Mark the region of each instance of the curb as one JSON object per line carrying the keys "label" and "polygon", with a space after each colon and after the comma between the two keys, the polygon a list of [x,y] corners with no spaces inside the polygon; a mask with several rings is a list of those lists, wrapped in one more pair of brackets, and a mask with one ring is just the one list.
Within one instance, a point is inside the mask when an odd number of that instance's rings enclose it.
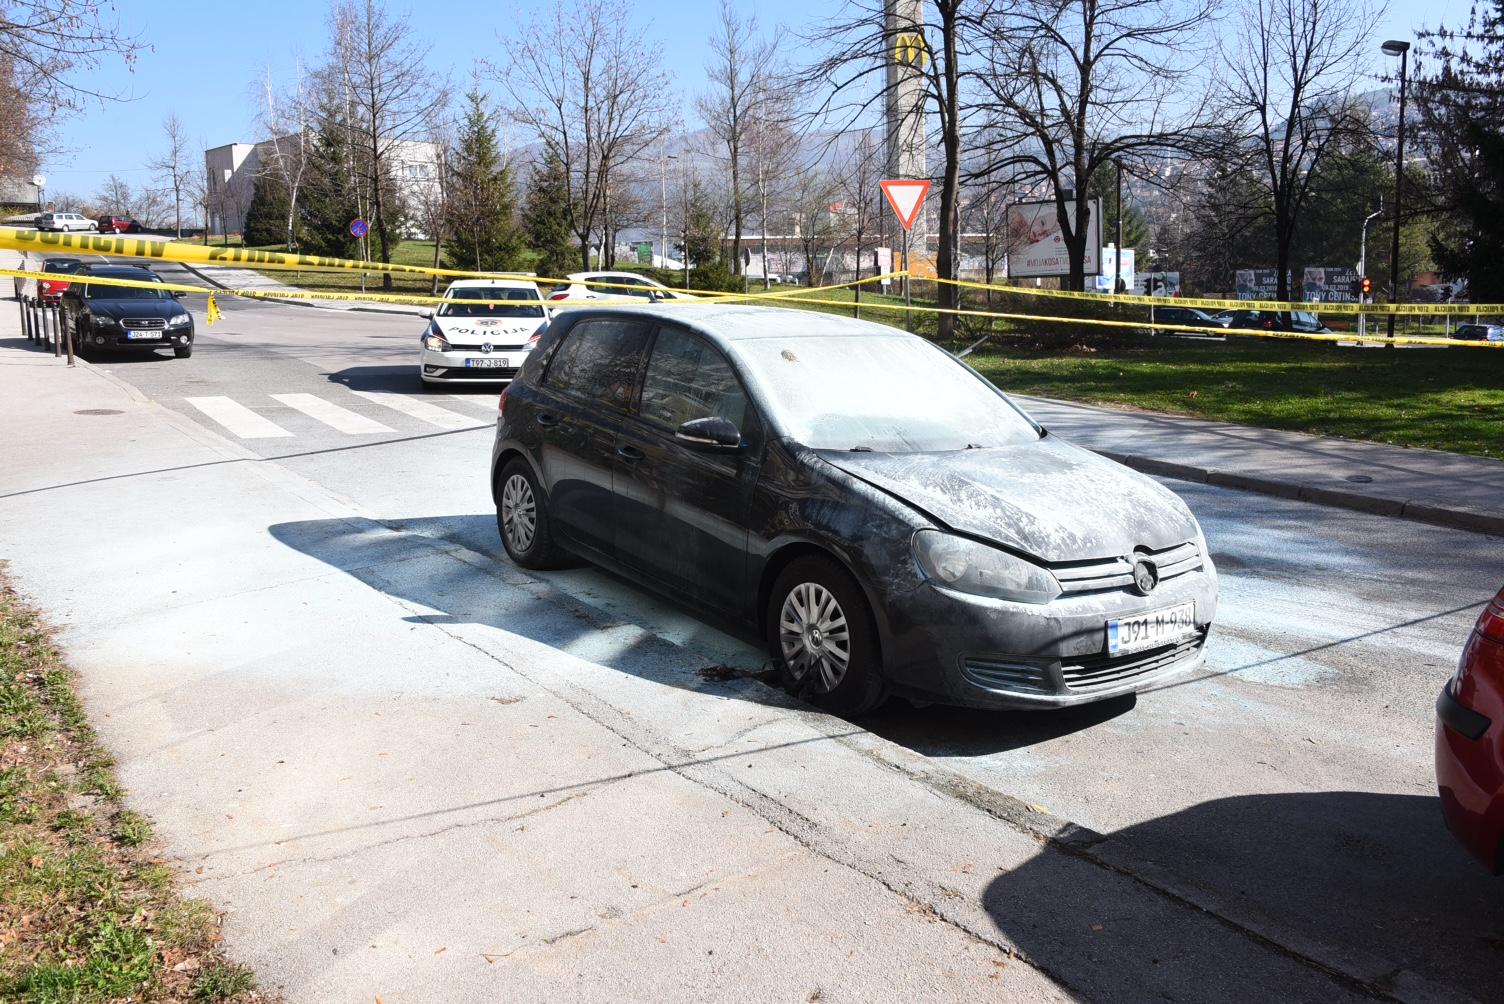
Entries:
{"label": "curb", "polygon": [[[416,311],[394,307],[370,306],[359,306],[345,307],[295,300],[273,299],[262,302],[274,302],[292,306],[347,313],[356,312],[376,313],[412,317],[421,317]],[[233,287],[228,286],[188,262],[176,262],[203,281],[221,290],[228,290]]]}
{"label": "curb", "polygon": [[1403,500],[1371,495],[1299,482],[1268,478],[1169,462],[1147,457],[1108,451],[1096,451],[1100,455],[1143,473],[1372,514],[1395,517],[1443,527],[1504,537],[1504,511],[1465,505]]}

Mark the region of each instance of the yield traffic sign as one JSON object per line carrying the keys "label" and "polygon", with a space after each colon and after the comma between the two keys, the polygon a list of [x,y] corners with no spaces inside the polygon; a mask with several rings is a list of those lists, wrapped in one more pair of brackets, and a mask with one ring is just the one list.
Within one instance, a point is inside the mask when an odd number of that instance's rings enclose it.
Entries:
{"label": "yield traffic sign", "polygon": [[880,180],[880,186],[886,198],[905,230],[910,230],[917,218],[924,199],[932,184],[927,180]]}

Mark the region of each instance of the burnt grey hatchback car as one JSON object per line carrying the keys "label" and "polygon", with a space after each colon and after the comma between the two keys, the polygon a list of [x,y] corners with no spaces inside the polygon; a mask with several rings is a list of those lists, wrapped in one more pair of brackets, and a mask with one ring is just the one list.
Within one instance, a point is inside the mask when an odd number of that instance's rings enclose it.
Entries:
{"label": "burnt grey hatchback car", "polygon": [[1199,665],[1218,599],[1215,572],[1195,518],[1174,494],[1147,477],[1053,437],[973,369],[921,338],[886,326],[809,312],[748,306],[575,309],[558,319],[502,396],[490,473],[501,540],[512,561],[540,570],[576,554],[691,605],[743,622],[765,636],[785,685],[832,712],[859,715],[889,695],[988,708],[1056,708],[1135,691]]}

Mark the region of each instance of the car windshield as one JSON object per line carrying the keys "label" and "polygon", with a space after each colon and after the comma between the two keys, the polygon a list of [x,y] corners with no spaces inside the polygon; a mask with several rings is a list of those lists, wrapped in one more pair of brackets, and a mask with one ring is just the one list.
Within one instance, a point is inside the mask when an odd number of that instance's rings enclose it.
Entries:
{"label": "car windshield", "polygon": [[475,287],[452,289],[446,296],[446,300],[438,309],[438,316],[475,317],[537,318],[545,315],[536,288]]}
{"label": "car windshield", "polygon": [[72,259],[55,259],[44,262],[42,270],[46,273],[55,274],[69,274],[76,273],[83,264],[80,260]]}
{"label": "car windshield", "polygon": [[860,336],[844,335],[760,338],[737,341],[730,344],[786,434],[812,449],[909,453],[1001,446],[1037,440],[1038,428],[994,388],[963,363],[916,336],[875,334]]}
{"label": "car windshield", "polygon": [[1292,312],[1292,318],[1294,322],[1311,325],[1316,325],[1319,323],[1316,315],[1309,312]]}
{"label": "car windshield", "polygon": [[[88,284],[85,288],[85,296],[90,299],[105,300],[159,300],[169,298],[165,291],[158,289]],[[146,278],[132,275],[102,274],[100,278],[121,279],[128,279],[136,281],[153,281]]]}

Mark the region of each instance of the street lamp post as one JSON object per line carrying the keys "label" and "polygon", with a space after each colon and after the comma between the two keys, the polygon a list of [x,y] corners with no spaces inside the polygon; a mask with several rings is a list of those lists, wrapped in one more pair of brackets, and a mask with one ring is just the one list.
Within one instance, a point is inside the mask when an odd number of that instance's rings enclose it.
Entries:
{"label": "street lamp post", "polygon": [[[1405,117],[1408,53],[1411,43],[1400,40],[1388,40],[1381,45],[1382,51],[1387,55],[1400,57],[1400,73],[1399,117],[1397,133],[1395,195],[1390,264],[1391,306],[1398,303],[1400,294],[1399,263],[1400,230],[1401,220],[1404,158]],[[1387,332],[1389,340],[1387,347],[1392,349],[1397,315],[1391,311],[1388,316]]]}
{"label": "street lamp post", "polygon": [[665,153],[660,158],[660,175],[661,207],[662,213],[661,224],[659,262],[660,268],[667,260],[666,248],[667,232],[666,170],[667,160],[677,160],[677,156]]}
{"label": "street lamp post", "polygon": [[43,201],[43,194],[46,183],[46,177],[39,173],[33,176],[32,182],[36,190],[37,210],[38,214],[42,213],[44,208]]}

